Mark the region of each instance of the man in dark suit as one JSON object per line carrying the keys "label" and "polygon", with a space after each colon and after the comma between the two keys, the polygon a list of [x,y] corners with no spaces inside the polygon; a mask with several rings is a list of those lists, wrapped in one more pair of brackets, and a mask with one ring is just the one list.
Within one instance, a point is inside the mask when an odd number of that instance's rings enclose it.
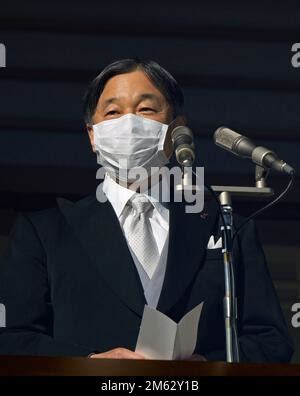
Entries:
{"label": "man in dark suit", "polygon": [[[169,124],[182,114],[183,98],[180,88],[171,75],[155,63],[135,60],[122,60],[108,66],[92,83],[87,93],[85,105],[85,119],[92,146],[107,173],[103,186],[107,201],[101,204],[94,195],[75,203],[62,199],[57,199],[57,206],[50,209],[19,215],[12,230],[10,243],[4,255],[0,271],[0,302],[6,306],[6,327],[0,328],[0,354],[35,355],[91,356],[97,358],[126,358],[139,359],[144,357],[134,351],[145,304],[149,304],[176,321],[202,301],[204,305],[199,325],[195,353],[209,360],[226,360],[223,311],[224,277],[220,245],[214,245],[212,236],[218,238],[218,210],[214,201],[206,202],[202,213],[185,213],[185,205],[174,202],[166,203],[141,189],[133,190],[122,180],[116,159],[122,156],[135,166],[165,165],[172,154]],[[251,222],[240,231],[234,246],[238,304],[238,330],[241,361],[289,361],[293,351],[290,339],[253,222]],[[141,202],[134,200],[142,195],[146,197],[147,207],[137,216]],[[237,226],[242,220],[236,215],[235,221]]]}

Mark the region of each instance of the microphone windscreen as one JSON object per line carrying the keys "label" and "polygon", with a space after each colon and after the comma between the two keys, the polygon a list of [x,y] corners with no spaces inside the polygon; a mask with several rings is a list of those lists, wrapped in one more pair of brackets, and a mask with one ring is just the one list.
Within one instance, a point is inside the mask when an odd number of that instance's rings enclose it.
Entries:
{"label": "microphone windscreen", "polygon": [[230,151],[234,151],[234,146],[238,139],[242,137],[243,136],[226,127],[220,127],[215,131],[214,136],[214,140],[215,144],[221,147]]}
{"label": "microphone windscreen", "polygon": [[193,134],[190,128],[189,128],[185,126],[177,126],[176,129],[175,127],[171,133],[171,137],[173,142],[174,143],[176,139],[182,136],[187,136],[193,139]]}

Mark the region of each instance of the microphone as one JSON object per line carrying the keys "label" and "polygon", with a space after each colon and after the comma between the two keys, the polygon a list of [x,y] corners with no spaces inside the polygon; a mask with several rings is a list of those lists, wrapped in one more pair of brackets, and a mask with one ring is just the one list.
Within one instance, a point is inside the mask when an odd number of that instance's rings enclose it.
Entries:
{"label": "microphone", "polygon": [[194,145],[193,133],[188,127],[184,126],[178,126],[171,131],[171,137],[176,156],[178,163],[182,166],[192,166],[195,158]]}
{"label": "microphone", "polygon": [[236,155],[243,158],[250,158],[255,163],[263,167],[272,169],[278,172],[287,174],[291,176],[295,173],[294,169],[284,161],[279,159],[277,155],[273,151],[261,146],[257,146],[248,138],[226,127],[219,127],[214,134],[214,141],[216,145],[222,148],[227,150]]}

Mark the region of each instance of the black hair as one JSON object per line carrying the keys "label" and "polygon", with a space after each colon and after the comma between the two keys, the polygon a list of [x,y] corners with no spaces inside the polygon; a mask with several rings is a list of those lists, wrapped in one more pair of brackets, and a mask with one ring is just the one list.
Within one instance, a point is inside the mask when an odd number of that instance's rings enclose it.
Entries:
{"label": "black hair", "polygon": [[154,85],[158,88],[172,108],[174,117],[182,113],[184,102],[184,96],[178,83],[171,74],[157,63],[151,60],[141,60],[137,58],[132,59],[126,59],[118,60],[105,67],[102,71],[91,83],[84,97],[84,120],[86,124],[91,125],[92,123],[92,118],[95,112],[99,98],[108,80],[116,75],[128,73],[138,69],[143,71]]}

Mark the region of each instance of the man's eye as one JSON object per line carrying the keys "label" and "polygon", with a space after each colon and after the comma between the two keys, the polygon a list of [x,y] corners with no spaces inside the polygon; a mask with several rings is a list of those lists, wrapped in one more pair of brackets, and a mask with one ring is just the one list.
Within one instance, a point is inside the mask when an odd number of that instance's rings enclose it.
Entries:
{"label": "man's eye", "polygon": [[116,110],[112,110],[110,111],[109,111],[105,114],[106,116],[109,115],[113,115],[117,114],[117,111]]}
{"label": "man's eye", "polygon": [[139,110],[142,112],[154,112],[156,111],[152,108],[146,107],[144,107]]}

